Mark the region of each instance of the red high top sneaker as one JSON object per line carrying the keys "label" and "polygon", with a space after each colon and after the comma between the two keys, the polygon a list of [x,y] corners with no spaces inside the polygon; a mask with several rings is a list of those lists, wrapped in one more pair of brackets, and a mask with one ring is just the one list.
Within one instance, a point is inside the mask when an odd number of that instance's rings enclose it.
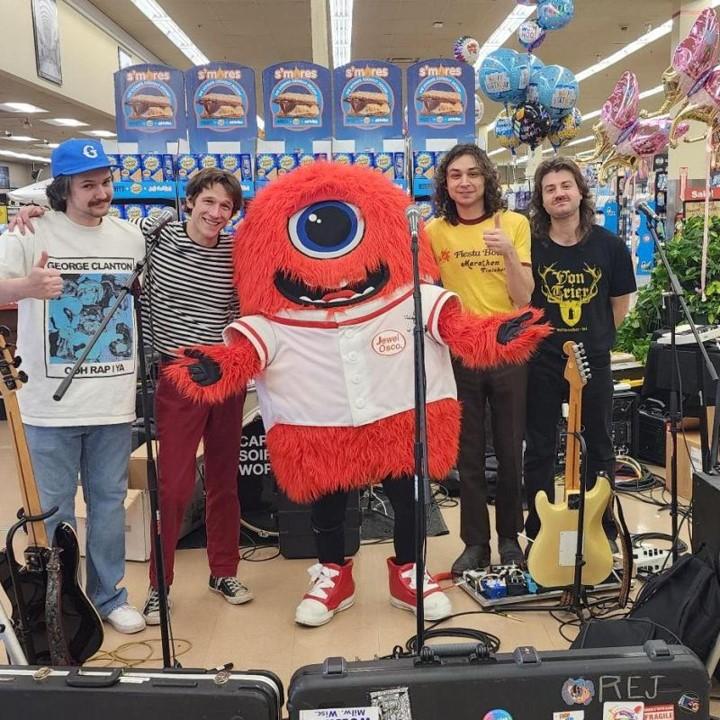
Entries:
{"label": "red high top sneaker", "polygon": [[[392,557],[387,559],[388,572],[389,576],[390,602],[393,606],[416,613],[416,570],[414,562],[403,565],[397,565]],[[423,583],[424,615],[425,619],[433,621],[445,618],[452,614],[452,607],[449,599],[426,570]]]}
{"label": "red high top sneaker", "polygon": [[335,613],[353,606],[355,586],[352,574],[353,560],[347,560],[343,566],[332,563],[321,564],[317,563],[308,569],[311,579],[311,588],[305,595],[296,610],[295,621],[300,624],[313,627],[322,625],[330,621]]}

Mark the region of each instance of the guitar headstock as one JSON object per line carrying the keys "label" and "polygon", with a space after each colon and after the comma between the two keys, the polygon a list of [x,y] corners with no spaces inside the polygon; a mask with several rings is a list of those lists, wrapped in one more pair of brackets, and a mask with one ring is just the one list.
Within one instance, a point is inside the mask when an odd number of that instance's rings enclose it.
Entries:
{"label": "guitar headstock", "polygon": [[563,344],[563,351],[567,356],[567,360],[564,372],[564,377],[572,388],[581,388],[586,385],[591,375],[586,353],[582,343],[576,343],[569,341]]}
{"label": "guitar headstock", "polygon": [[10,330],[4,326],[0,326],[0,394],[4,399],[21,388],[23,384],[27,381],[27,377],[25,373],[17,370],[18,361],[12,355],[7,339],[10,335]]}

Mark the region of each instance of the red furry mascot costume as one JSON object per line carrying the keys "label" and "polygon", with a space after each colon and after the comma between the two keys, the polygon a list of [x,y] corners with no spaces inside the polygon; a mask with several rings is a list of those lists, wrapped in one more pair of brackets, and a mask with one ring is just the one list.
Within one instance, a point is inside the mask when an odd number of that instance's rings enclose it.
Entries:
{"label": "red furry mascot costume", "polygon": [[[187,395],[201,402],[221,401],[255,377],[273,471],[280,487],[294,502],[313,503],[312,520],[317,539],[319,563],[310,569],[314,583],[297,608],[296,622],[312,626],[323,624],[355,601],[351,560],[344,559],[343,530],[347,491],[382,481],[395,512],[395,557],[388,559],[391,604],[415,610],[413,478],[414,410],[412,261],[405,215],[408,197],[379,174],[365,168],[319,163],[298,169],[259,192],[237,234],[235,252],[236,282],[243,315],[225,330],[226,346],[201,346],[185,351],[186,357],[167,371]],[[457,296],[431,283],[439,276],[428,244],[421,232],[420,258],[427,385],[428,464],[431,478],[442,479],[454,465],[458,449],[460,415],[450,357],[456,356],[471,368],[526,361],[549,329],[537,323],[539,311],[527,310],[522,314],[482,318],[463,312]],[[423,589],[426,618],[437,619],[451,614],[450,602],[428,574]]]}

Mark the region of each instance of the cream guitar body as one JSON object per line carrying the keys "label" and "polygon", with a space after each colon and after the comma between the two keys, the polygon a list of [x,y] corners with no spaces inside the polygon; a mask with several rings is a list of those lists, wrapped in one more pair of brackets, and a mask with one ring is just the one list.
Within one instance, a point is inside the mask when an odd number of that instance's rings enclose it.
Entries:
{"label": "cream guitar body", "polygon": [[[528,569],[534,580],[545,587],[562,587],[572,585],[574,578],[578,523],[577,494],[572,492],[564,502],[554,504],[549,501],[545,492],[541,490],[536,497],[536,509],[541,525],[528,559]],[[612,550],[602,525],[602,517],[612,495],[611,487],[607,479],[601,476],[597,478],[594,487],[585,494],[583,546],[583,565],[581,579],[582,585],[596,585],[607,579],[613,568]]]}

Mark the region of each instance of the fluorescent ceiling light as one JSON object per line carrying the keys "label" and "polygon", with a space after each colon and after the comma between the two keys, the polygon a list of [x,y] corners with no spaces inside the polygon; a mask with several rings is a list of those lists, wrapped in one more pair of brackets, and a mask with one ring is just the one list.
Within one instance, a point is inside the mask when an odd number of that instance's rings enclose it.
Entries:
{"label": "fluorescent ceiling light", "polygon": [[611,55],[575,75],[579,82],[613,65],[658,39],[667,35],[672,31],[672,18],[661,25],[637,39]]}
{"label": "fluorescent ceiling light", "polygon": [[18,135],[11,135],[4,137],[0,138],[2,139],[20,142],[30,142],[37,141],[38,138],[28,136]]}
{"label": "fluorescent ceiling light", "polygon": [[48,124],[64,127],[87,127],[89,124],[72,118],[54,118],[52,119],[43,119],[42,121]]}
{"label": "fluorescent ceiling light", "polygon": [[494,31],[479,51],[478,58],[474,66],[477,69],[488,54],[504,45],[508,38],[515,33],[519,26],[533,14],[536,9],[535,5],[517,5],[506,17]]}
{"label": "fluorescent ceiling light", "polygon": [[25,113],[26,114],[48,112],[48,111],[28,103],[16,102],[7,102],[3,103],[0,103],[0,110],[7,112]]}
{"label": "fluorescent ceiling light", "polygon": [[336,68],[349,62],[351,57],[352,24],[353,6],[353,0],[330,0],[330,13],[332,42],[333,64]]}
{"label": "fluorescent ceiling light", "polygon": [[80,131],[84,134],[102,138],[111,138],[116,137],[116,133],[105,130],[92,130],[88,131]]}
{"label": "fluorescent ceiling light", "polygon": [[38,156],[25,153],[19,153],[12,151],[4,150],[0,150],[0,156],[13,158],[18,159],[30,160],[36,162],[41,162],[47,164],[50,162],[50,158]]}
{"label": "fluorescent ceiling light", "polygon": [[58,147],[59,147],[59,143],[55,143],[43,142],[44,143],[39,143],[35,144],[35,147],[41,148],[45,148],[54,149]]}
{"label": "fluorescent ceiling light", "polygon": [[[130,0],[134,5],[192,62],[196,65],[201,65],[209,63],[209,59],[190,39],[155,0]],[[263,130],[265,126],[263,119],[258,115],[257,122],[259,129]]]}
{"label": "fluorescent ceiling light", "polygon": [[155,0],[130,0],[190,61],[197,65],[207,64],[209,60],[172,19]]}
{"label": "fluorescent ceiling light", "polygon": [[504,151],[506,149],[504,148],[499,148],[487,153],[488,157],[491,157],[500,153]]}

